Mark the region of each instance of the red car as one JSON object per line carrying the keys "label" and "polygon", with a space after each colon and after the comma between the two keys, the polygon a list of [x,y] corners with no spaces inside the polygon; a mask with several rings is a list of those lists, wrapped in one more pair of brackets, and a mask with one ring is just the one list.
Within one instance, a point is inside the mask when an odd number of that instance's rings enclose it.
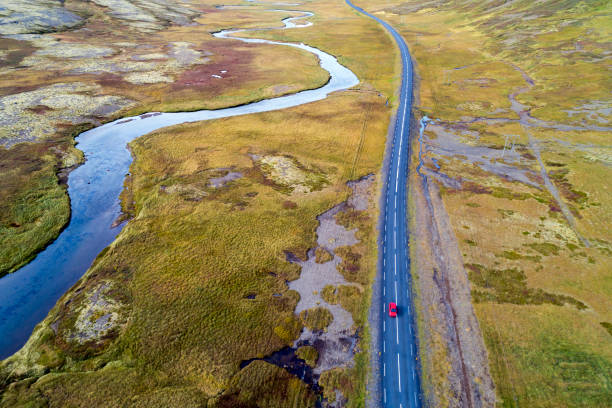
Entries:
{"label": "red car", "polygon": [[397,317],[397,306],[394,302],[390,302],[389,305],[389,316],[392,317]]}

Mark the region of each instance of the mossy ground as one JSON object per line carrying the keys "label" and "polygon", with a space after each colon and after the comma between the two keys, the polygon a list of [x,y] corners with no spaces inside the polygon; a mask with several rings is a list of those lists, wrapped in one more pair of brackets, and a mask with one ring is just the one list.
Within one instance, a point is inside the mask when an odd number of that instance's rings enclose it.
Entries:
{"label": "mossy ground", "polygon": [[311,309],[305,310],[300,313],[300,318],[304,326],[313,331],[318,331],[325,330],[333,320],[333,316],[330,311],[326,308],[322,307],[317,307]]}
{"label": "mossy ground", "polygon": [[70,140],[60,138],[35,144],[21,144],[11,149],[0,148],[0,277],[18,268],[27,262],[51,240],[54,239],[69,219],[70,208],[65,186],[60,184],[56,175],[63,152],[72,149]]}
{"label": "mossy ground", "polygon": [[314,367],[315,366],[319,357],[317,350],[311,346],[303,346],[299,347],[296,353],[297,356],[305,361],[309,366]]}

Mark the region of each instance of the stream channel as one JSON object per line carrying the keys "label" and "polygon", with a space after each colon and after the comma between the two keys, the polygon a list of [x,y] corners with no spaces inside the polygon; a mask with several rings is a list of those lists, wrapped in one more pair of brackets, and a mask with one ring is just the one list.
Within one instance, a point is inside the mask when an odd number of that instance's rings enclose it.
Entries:
{"label": "stream channel", "polygon": [[294,21],[312,16],[310,12],[302,12],[301,16],[283,19],[284,27],[247,30],[226,30],[215,33],[215,37],[254,43],[272,44],[299,48],[317,56],[321,67],[329,72],[330,80],[320,88],[225,109],[170,113],[151,113],[129,118],[123,118],[82,133],[76,139],[77,147],[85,153],[85,163],[70,173],[68,180],[68,192],[71,202],[71,216],[70,223],[57,239],[28,264],[19,270],[0,279],[0,360],[10,356],[23,346],[35,327],[48,313],[62,295],[82,277],[97,255],[114,240],[124,225],[110,227],[120,214],[120,203],[119,198],[132,158],[127,146],[130,141],[161,128],[187,122],[210,120],[288,108],[324,99],[332,92],[348,89],[358,84],[359,80],[353,72],[338,63],[335,57],[309,45],[239,37],[233,36],[240,32],[309,27],[311,23],[295,24]]}

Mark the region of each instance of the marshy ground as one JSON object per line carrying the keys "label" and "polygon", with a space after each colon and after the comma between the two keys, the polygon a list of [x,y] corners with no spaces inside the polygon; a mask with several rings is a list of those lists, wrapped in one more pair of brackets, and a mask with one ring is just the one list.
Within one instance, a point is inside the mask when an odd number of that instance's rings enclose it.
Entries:
{"label": "marshy ground", "polygon": [[[69,205],[64,186],[58,183],[57,173],[65,172],[83,160],[80,152],[73,147],[73,139],[80,131],[118,117],[153,111],[187,111],[231,106],[320,86],[329,78],[311,55],[291,49],[283,50],[274,46],[238,43],[228,45],[227,40],[214,38],[210,33],[228,27],[273,26],[292,13],[266,13],[264,8],[250,11],[220,10],[205,2],[194,1],[189,7],[177,6],[172,2],[70,1],[60,2],[7,2],[7,15],[0,26],[0,49],[4,53],[0,70],[0,154],[2,158],[0,177],[0,275],[16,270],[54,239],[69,219]],[[39,21],[33,17],[44,11],[58,14],[72,24],[66,25],[52,18]],[[283,68],[287,58],[301,67],[299,74]]]}

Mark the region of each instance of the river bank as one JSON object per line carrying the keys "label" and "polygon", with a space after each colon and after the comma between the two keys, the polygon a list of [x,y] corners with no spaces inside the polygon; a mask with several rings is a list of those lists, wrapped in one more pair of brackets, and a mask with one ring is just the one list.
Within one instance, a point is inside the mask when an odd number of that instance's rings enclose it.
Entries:
{"label": "river bank", "polygon": [[[0,280],[0,296],[5,300],[0,306],[0,329],[12,336],[4,337],[0,345],[1,357],[7,357],[21,346],[33,328],[63,293],[79,279],[100,251],[113,241],[121,227],[109,228],[119,216],[120,210],[118,198],[123,186],[124,175],[128,172],[132,157],[125,146],[135,138],[161,128],[181,123],[222,118],[286,108],[322,99],[332,92],[349,88],[359,83],[356,76],[347,69],[338,64],[334,57],[317,49],[300,44],[274,42],[247,38],[246,42],[284,45],[303,49],[318,56],[322,68],[329,72],[330,80],[326,85],[318,89],[221,110],[174,113],[145,114],[131,118],[123,118],[83,133],[77,137],[77,147],[84,152],[85,163],[69,174],[68,183],[72,212],[70,224],[60,235],[57,240],[41,253],[30,264],[8,277]],[[240,30],[218,33],[217,37],[241,40],[235,36]],[[301,27],[291,23],[295,18],[286,19],[292,28]]]}

